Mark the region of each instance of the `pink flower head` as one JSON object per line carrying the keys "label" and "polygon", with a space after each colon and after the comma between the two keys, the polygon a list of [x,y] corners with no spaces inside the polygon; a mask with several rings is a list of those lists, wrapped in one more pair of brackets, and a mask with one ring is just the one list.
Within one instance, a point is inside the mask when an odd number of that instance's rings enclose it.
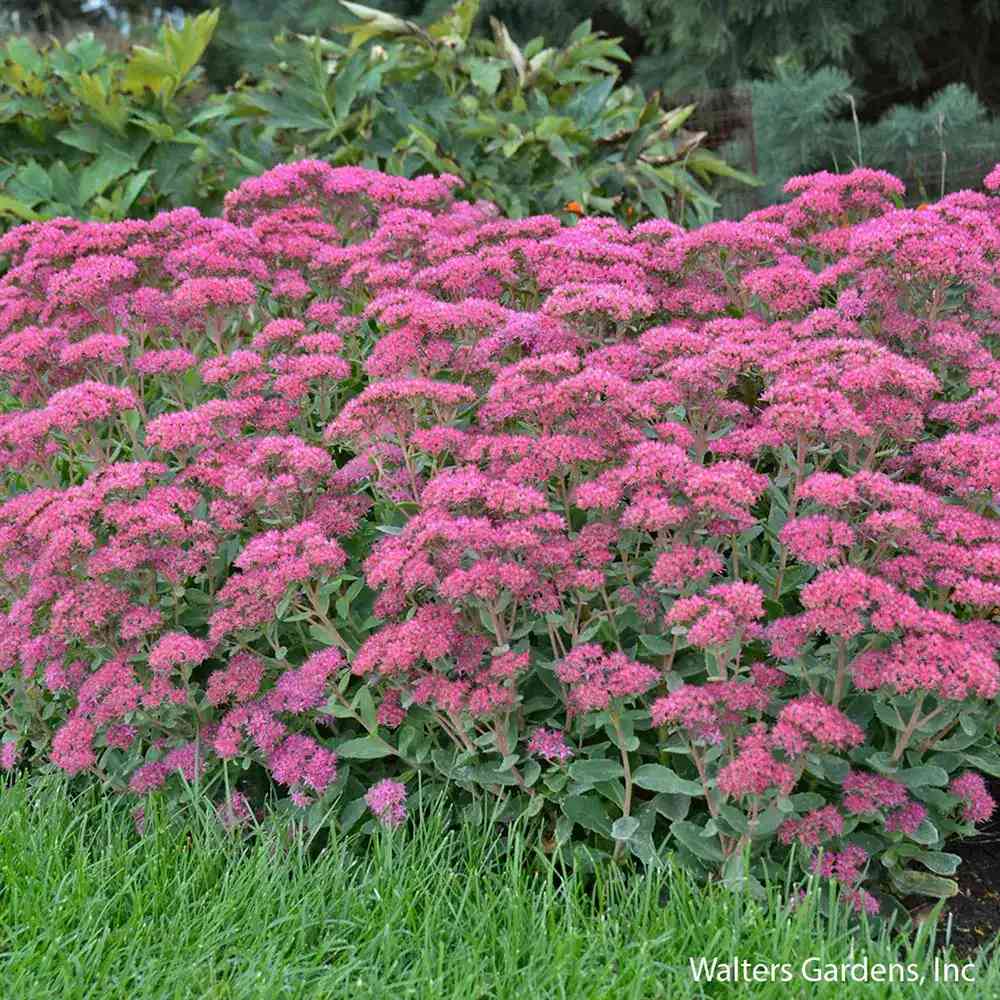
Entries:
{"label": "pink flower head", "polygon": [[237,790],[230,794],[228,802],[224,800],[216,804],[216,814],[224,830],[228,832],[248,824],[253,820],[253,813],[248,799],[243,793]]}
{"label": "pink flower head", "polygon": [[295,734],[288,737],[269,755],[268,766],[275,780],[300,792],[307,786],[319,794],[323,793],[336,778],[336,754],[321,745],[311,738],[302,734]]}
{"label": "pink flower head", "polygon": [[815,873],[841,883],[841,900],[856,912],[863,912],[874,915],[879,912],[879,905],[876,899],[859,885],[863,877],[865,867],[868,861],[868,853],[858,845],[849,844],[839,852],[826,852],[814,859],[812,869]]}
{"label": "pink flower head", "polygon": [[900,832],[910,836],[916,834],[918,830],[927,817],[927,808],[916,802],[911,802],[906,805],[891,812],[887,817],[885,823],[885,829],[889,832]]}
{"label": "pink flower head", "polygon": [[929,691],[949,700],[962,701],[976,697],[992,699],[1000,692],[1000,670],[989,647],[968,638],[931,633],[922,635],[908,635],[886,650],[870,650],[857,657],[850,666],[854,683],[863,690],[874,690],[884,687],[901,694],[916,690]]}
{"label": "pink flower head", "polygon": [[843,830],[843,818],[834,806],[825,806],[806,814],[802,818],[786,820],[779,829],[779,838],[784,845],[797,841],[805,847],[816,848],[827,841],[840,835]]}
{"label": "pink flower head", "polygon": [[402,724],[406,717],[408,711],[401,705],[401,693],[398,689],[390,688],[385,692],[376,712],[376,720],[378,724],[390,729],[396,729]]}
{"label": "pink flower head", "polygon": [[729,680],[708,682],[700,685],[685,684],[669,694],[656,700],[651,707],[651,720],[656,727],[671,724],[687,732],[695,740],[711,743],[722,742],[725,727],[738,724],[751,712],[762,712],[768,705],[771,695],[767,688],[754,681]]}
{"label": "pink flower head", "polygon": [[725,644],[732,639],[757,636],[761,631],[755,622],[764,616],[763,593],[756,584],[735,582],[713,586],[703,596],[683,597],[676,600],[664,619],[668,624],[687,625],[687,638],[690,643],[701,648]]}
{"label": "pink flower head", "polygon": [[14,767],[18,758],[18,751],[17,742],[10,740],[0,743],[0,771],[11,771]]}
{"label": "pink flower head", "polygon": [[575,752],[565,741],[565,736],[563,731],[539,727],[533,731],[528,746],[528,751],[549,760],[563,762],[571,758]]}
{"label": "pink flower head", "polygon": [[574,647],[555,667],[556,676],[568,687],[567,704],[572,714],[609,708],[613,699],[626,698],[640,694],[649,689],[661,677],[655,669],[628,658],[622,653],[607,653],[597,644],[589,643]]}
{"label": "pink flower head", "polygon": [[287,670],[279,677],[273,689],[265,698],[266,707],[273,712],[283,711],[297,713],[320,707],[326,700],[330,680],[339,672],[345,661],[342,653],[334,646],[311,655],[301,667]]}
{"label": "pink flower head", "polygon": [[789,702],[782,708],[771,734],[773,744],[782,748],[787,753],[794,756],[803,753],[815,744],[844,750],[864,743],[864,731],[857,725],[849,720],[839,709],[823,700],[819,695],[811,694]]}
{"label": "pink flower head", "polygon": [[86,719],[76,718],[68,721],[58,730],[52,740],[51,760],[69,774],[73,775],[90,767],[97,761],[92,742],[96,733],[93,724]]}
{"label": "pink flower head", "polygon": [[904,806],[908,801],[908,796],[904,785],[887,777],[871,773],[852,770],[845,779],[843,785],[845,794],[843,800],[844,809],[853,814],[867,814],[882,810]]}
{"label": "pink flower head", "polygon": [[747,795],[761,796],[769,789],[773,788],[783,795],[788,795],[794,786],[796,778],[794,770],[788,765],[775,759],[769,747],[766,726],[757,723],[740,742],[738,754],[719,770],[717,781],[719,789],[724,795],[735,798],[741,798]]}
{"label": "pink flower head", "polygon": [[992,815],[996,804],[986,787],[983,777],[978,773],[967,771],[952,780],[948,789],[949,793],[961,800],[963,804],[962,809],[963,820],[971,824],[984,822]]}
{"label": "pink flower head", "polygon": [[176,667],[185,664],[197,665],[209,657],[214,647],[213,643],[193,637],[181,632],[171,632],[161,637],[149,652],[149,665],[155,672],[168,673]]}
{"label": "pink flower head", "polygon": [[406,789],[403,783],[389,779],[384,779],[368,789],[365,800],[369,808],[382,825],[392,828],[400,827],[406,821]]}

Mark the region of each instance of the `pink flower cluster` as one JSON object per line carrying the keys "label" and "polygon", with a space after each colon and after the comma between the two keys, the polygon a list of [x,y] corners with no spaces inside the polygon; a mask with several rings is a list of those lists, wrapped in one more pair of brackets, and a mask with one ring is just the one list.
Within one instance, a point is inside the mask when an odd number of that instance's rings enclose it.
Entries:
{"label": "pink flower cluster", "polygon": [[630,698],[644,693],[658,680],[659,674],[649,666],[628,658],[622,653],[607,653],[598,644],[588,643],[573,648],[555,667],[556,676],[567,686],[567,705],[571,714],[606,709],[616,700]]}
{"label": "pink flower cluster", "polygon": [[367,790],[365,797],[365,801],[371,811],[383,825],[392,828],[401,826],[406,821],[406,787],[401,783],[391,779],[384,779]]}

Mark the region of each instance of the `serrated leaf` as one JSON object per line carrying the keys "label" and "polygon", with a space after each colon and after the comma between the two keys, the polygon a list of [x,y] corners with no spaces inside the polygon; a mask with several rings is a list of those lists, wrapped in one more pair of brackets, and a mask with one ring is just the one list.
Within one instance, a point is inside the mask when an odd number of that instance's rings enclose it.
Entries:
{"label": "serrated leaf", "polygon": [[24,221],[36,221],[42,217],[25,204],[15,199],[0,194],[0,215],[12,215]]}
{"label": "serrated leaf", "polygon": [[27,164],[18,170],[9,183],[9,187],[14,195],[19,201],[28,203],[31,208],[39,202],[51,199],[53,195],[53,187],[51,179],[43,167],[34,160],[29,160]]}
{"label": "serrated leaf", "polygon": [[500,60],[493,59],[473,58],[468,60],[469,75],[473,84],[488,96],[493,96],[498,89],[502,76],[504,65]]}
{"label": "serrated leaf", "polygon": [[78,187],[78,200],[81,205],[85,205],[97,196],[103,194],[109,186],[136,166],[135,162],[130,158],[111,151],[104,154],[83,170],[80,175]]}

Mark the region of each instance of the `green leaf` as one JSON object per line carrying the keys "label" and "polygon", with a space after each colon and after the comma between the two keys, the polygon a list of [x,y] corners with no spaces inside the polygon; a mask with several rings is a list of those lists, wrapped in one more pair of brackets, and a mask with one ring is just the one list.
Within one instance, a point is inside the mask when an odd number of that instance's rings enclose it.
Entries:
{"label": "green leaf", "polygon": [[470,77],[474,85],[484,92],[488,96],[494,95],[500,83],[504,66],[502,61],[494,59],[470,58],[467,63]]}
{"label": "green leaf", "polygon": [[650,801],[659,814],[670,820],[684,819],[690,811],[691,797],[684,795],[679,795],[662,793],[657,795]]}
{"label": "green leaf", "polygon": [[1000,759],[994,756],[970,755],[966,755],[966,760],[969,765],[981,771],[994,777],[1000,777]]}
{"label": "green leaf", "polygon": [[748,820],[744,813],[736,807],[731,805],[722,805],[719,810],[719,818],[733,830],[736,834],[745,834],[748,830]]}
{"label": "green leaf", "polygon": [[703,828],[695,823],[684,820],[676,820],[671,825],[671,832],[676,839],[693,854],[697,857],[717,864],[723,862],[725,857],[716,837],[703,837]]}
{"label": "green leaf", "polygon": [[377,712],[371,692],[371,689],[367,686],[362,686],[353,701],[353,706],[367,727],[372,728],[376,727],[376,718]]}
{"label": "green leaf", "polygon": [[903,895],[918,895],[936,898],[948,898],[955,895],[958,891],[958,884],[953,880],[911,869],[902,870],[894,869],[889,870],[890,880],[896,891]]}
{"label": "green leaf", "polygon": [[511,786],[518,784],[518,778],[508,769],[504,768],[502,764],[498,767],[488,764],[477,765],[471,768],[469,772],[472,779],[481,785],[488,786],[494,785]]}
{"label": "green leaf", "polygon": [[891,777],[902,782],[910,789],[928,785],[938,787],[947,786],[949,778],[948,773],[942,768],[930,765],[924,765],[899,771]]}
{"label": "green leaf", "polygon": [[564,113],[583,125],[591,123],[607,102],[614,88],[615,81],[614,77],[606,76],[584,87],[580,88],[566,104],[563,109]]}
{"label": "green leaf", "polygon": [[429,38],[426,32],[416,24],[374,8],[347,0],[340,0],[341,5],[359,20],[361,24],[339,26],[338,30],[352,36],[351,48],[356,49],[368,41],[384,34],[395,35],[416,35],[420,37]]}
{"label": "green leaf", "polygon": [[597,798],[583,795],[568,796],[562,803],[562,811],[566,817],[586,829],[606,837],[611,838],[611,824]]}
{"label": "green leaf", "polygon": [[334,749],[339,757],[346,759],[368,760],[382,758],[393,754],[394,750],[387,742],[376,736],[368,736],[349,740]]}
{"label": "green leaf", "polygon": [[428,28],[428,34],[434,38],[459,40],[463,42],[468,38],[480,6],[480,0],[456,0],[445,14]]}
{"label": "green leaf", "polygon": [[669,655],[673,647],[673,642],[669,641],[658,635],[641,634],[638,638],[641,645],[656,655]]}
{"label": "green leaf", "polygon": [[614,840],[625,841],[630,840],[640,828],[640,820],[632,815],[627,817],[622,817],[615,821],[611,829],[611,834]]}
{"label": "green leaf", "polygon": [[797,793],[791,796],[791,803],[796,811],[801,812],[808,812],[823,807],[826,803],[825,797],[817,793],[804,792],[802,793]]}
{"label": "green leaf", "polygon": [[9,186],[12,192],[17,199],[30,202],[31,207],[41,201],[46,201],[51,199],[53,195],[53,185],[49,176],[43,167],[34,160],[29,160],[27,164],[21,168],[11,180]]}
{"label": "green leaf", "polygon": [[935,825],[925,818],[915,832],[909,835],[917,844],[929,845],[936,845],[940,839],[940,834]]}
{"label": "green leaf", "polygon": [[110,90],[100,75],[96,74],[81,73],[72,84],[72,91],[79,101],[94,114],[100,123],[120,135],[124,133],[129,114],[129,108],[121,92]]}
{"label": "green leaf", "polygon": [[81,206],[85,205],[97,196],[103,194],[111,184],[137,166],[131,158],[109,150],[82,171],[79,181],[78,192],[78,199]]}
{"label": "green leaf", "polygon": [[637,769],[633,776],[633,781],[638,787],[655,792],[673,794],[681,794],[691,796],[704,796],[704,791],[701,784],[681,777],[668,767],[658,764],[644,764]]}
{"label": "green leaf", "polygon": [[41,218],[40,216],[25,204],[15,199],[0,194],[0,215],[12,215],[24,221],[35,221]]}
{"label": "green leaf", "polygon": [[586,784],[615,780],[623,776],[624,772],[621,762],[608,759],[594,759],[590,760],[581,760],[574,763],[568,768],[571,778],[575,781]]}
{"label": "green leaf", "polygon": [[364,796],[360,796],[347,804],[341,811],[339,816],[339,820],[341,831],[345,833],[352,829],[367,810],[367,805]]}
{"label": "green leaf", "polygon": [[776,831],[785,818],[784,814],[778,809],[776,805],[772,805],[757,817],[757,821],[751,830],[751,837],[756,838],[769,837]]}
{"label": "green leaf", "polygon": [[136,199],[146,185],[149,179],[155,174],[155,170],[143,170],[132,175],[125,186],[118,207],[120,212],[123,216],[127,215]]}
{"label": "green leaf", "polygon": [[936,851],[926,851],[918,847],[913,847],[906,844],[900,844],[894,849],[898,855],[917,861],[938,875],[947,876],[954,875],[962,861],[960,855]]}
{"label": "green leaf", "polygon": [[212,38],[219,20],[220,8],[201,13],[195,18],[186,17],[179,30],[175,29],[168,20],[165,24],[163,32],[163,45],[172,58],[175,75],[182,82],[201,59]]}
{"label": "green leaf", "polygon": [[570,838],[574,825],[574,821],[569,817],[565,815],[561,815],[556,821],[555,832],[555,841],[560,846],[566,843]]}
{"label": "green leaf", "polygon": [[67,145],[96,156],[101,150],[100,130],[92,126],[75,126],[56,133],[55,138],[61,142]]}

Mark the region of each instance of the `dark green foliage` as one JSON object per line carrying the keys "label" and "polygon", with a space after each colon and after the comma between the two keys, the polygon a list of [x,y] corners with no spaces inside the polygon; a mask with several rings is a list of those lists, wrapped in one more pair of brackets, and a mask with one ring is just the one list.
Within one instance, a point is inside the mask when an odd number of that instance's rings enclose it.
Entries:
{"label": "dark green foliage", "polygon": [[166,23],[154,46],[136,46],[127,56],[110,50],[90,33],[80,34],[67,43],[38,47],[23,38],[11,38],[2,50],[3,64],[0,68],[0,217],[23,219],[39,216],[80,215],[108,219],[148,213],[166,206],[189,204],[210,207],[217,192],[233,178],[227,175],[226,143],[219,106],[206,103],[199,64],[213,31],[217,15],[208,13],[186,20],[179,30]]}
{"label": "dark green foliage", "polygon": [[[944,88],[921,105],[897,104],[873,122],[864,121],[867,102],[846,72],[828,68],[809,73],[799,67],[780,65],[772,79],[752,83],[759,176],[764,183],[760,196],[765,204],[780,198],[782,186],[789,176],[820,170],[846,170],[858,164],[885,170],[905,180],[911,202],[934,200],[951,190],[976,186],[1000,156],[1000,122],[968,87],[957,83]],[[852,111],[852,98],[859,117],[856,124]]]}
{"label": "dark green foliage", "polygon": [[[491,36],[475,33],[479,3],[462,0],[426,26],[353,3],[336,8],[342,43],[326,36],[283,33],[263,50],[256,68],[228,91],[210,91],[201,64],[219,17],[213,11],[179,22],[163,21],[156,43],[113,52],[90,33],[42,46],[20,37],[9,40],[0,72],[0,217],[9,221],[63,215],[116,219],[183,205],[217,210],[223,193],[244,177],[278,164],[313,156],[337,164],[358,164],[405,176],[448,172],[465,180],[464,197],[491,200],[512,216],[549,212],[616,212],[629,221],[658,215],[689,223],[707,221],[717,206],[710,190],[720,176],[743,184],[750,180],[703,147],[704,133],[685,129],[692,105],[667,110],[635,88],[620,85],[620,72],[628,58],[616,41],[580,23],[563,47],[547,47],[540,36],[521,49],[500,22],[491,22]],[[333,16],[327,6],[315,8],[302,24],[328,22]]]}
{"label": "dark green foliage", "polygon": [[922,101],[951,82],[965,83],[990,106],[1000,105],[1000,78],[997,73],[997,49],[1000,38],[1000,0],[798,0],[614,0],[628,21],[644,37],[644,57],[638,68],[641,79],[669,89],[728,85],[739,80],[767,75],[775,59],[792,57],[810,71],[827,65],[845,70],[870,97],[869,114],[876,118],[895,102]]}

